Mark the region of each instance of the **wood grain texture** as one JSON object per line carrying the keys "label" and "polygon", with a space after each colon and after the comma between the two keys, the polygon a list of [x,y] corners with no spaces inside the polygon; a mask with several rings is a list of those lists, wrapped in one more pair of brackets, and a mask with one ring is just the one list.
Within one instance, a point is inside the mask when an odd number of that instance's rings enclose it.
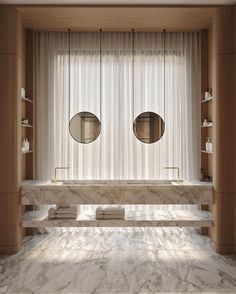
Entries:
{"label": "wood grain texture", "polygon": [[211,231],[211,235],[215,249],[218,253],[225,254],[233,253],[234,249],[234,200],[235,196],[234,191],[235,174],[234,152],[235,132],[232,131],[235,123],[235,113],[234,109],[235,105],[234,98],[234,75],[235,73],[233,59],[233,19],[233,6],[229,6],[218,9],[214,18],[212,34],[212,66],[213,70],[212,73],[213,95],[215,99],[213,102],[213,112],[215,127],[213,130],[214,143],[213,166],[214,202],[212,209],[214,221],[214,225]]}
{"label": "wood grain texture", "polygon": [[110,31],[115,30],[129,30],[133,29],[140,30],[160,30],[167,29],[173,31],[179,30],[186,31],[198,30],[204,28],[208,28],[211,24],[211,20],[217,7],[172,7],[150,6],[119,6],[115,7],[109,6],[42,6],[33,5],[35,6],[19,6],[18,9],[22,16],[23,22],[25,27],[30,28],[46,30],[65,30],[69,28],[73,30],[97,30],[101,29]]}
{"label": "wood grain texture", "polygon": [[234,21],[233,25],[233,29],[234,43],[234,52],[236,55],[236,4],[234,4],[233,13]]}
{"label": "wood grain texture", "polygon": [[11,253],[15,253],[18,248],[19,250],[22,235],[21,220],[21,197],[20,193],[6,194],[0,194],[0,205],[1,209],[0,218],[0,254]]}
{"label": "wood grain texture", "polygon": [[200,74],[201,78],[200,79],[201,95],[201,99],[204,100],[204,94],[208,87],[208,30],[204,29],[205,30],[201,30],[200,35]]}
{"label": "wood grain texture", "polygon": [[213,70],[212,65],[213,46],[213,39],[212,41],[213,36],[213,32],[212,25],[211,26],[208,30],[208,84],[209,88],[213,89],[212,82],[212,73],[213,75],[212,70]]}
{"label": "wood grain texture", "polygon": [[217,55],[218,54],[231,54],[233,51],[233,6],[229,5],[221,8],[217,8],[214,19],[213,32],[214,36],[213,45],[213,56]]}
{"label": "wood grain texture", "polygon": [[[234,6],[234,27],[233,31],[234,41],[234,107],[234,113],[236,113],[236,91],[235,87],[236,83],[236,3]],[[236,255],[236,182],[234,179],[234,229],[233,227],[234,233],[234,252]],[[234,155],[233,153],[234,169],[236,175],[236,136],[234,131]],[[234,119],[234,130],[236,130],[236,119]]]}
{"label": "wood grain texture", "polygon": [[221,254],[228,254],[233,253],[234,239],[233,241],[234,217],[233,206],[234,194],[220,193],[214,193],[214,203],[212,206],[213,220],[212,237],[215,247],[216,251]]}
{"label": "wood grain texture", "polygon": [[20,123],[21,115],[21,107],[20,92],[23,82],[22,73],[24,53],[24,31],[22,28],[20,13],[13,7],[0,6],[0,136],[1,140],[0,149],[0,253],[7,254],[11,254],[17,252],[20,248],[22,235],[21,220],[21,198],[20,194],[21,182],[21,154],[20,150],[21,138],[21,127]]}
{"label": "wood grain texture", "polygon": [[214,171],[213,178],[215,191],[217,192],[234,193],[234,163],[232,159],[234,152],[234,135],[232,132],[235,116],[233,106],[234,104],[233,87],[234,89],[233,78],[234,71],[233,66],[233,55],[218,55],[213,57],[214,69],[214,75],[215,77],[213,83],[215,100],[214,115],[215,128],[214,129],[214,152],[213,156],[214,162]]}
{"label": "wood grain texture", "polygon": [[20,146],[21,142],[20,115],[19,109],[20,109],[21,68],[21,59],[18,55],[12,54],[0,54],[0,137],[3,141],[0,145],[0,193],[15,193],[19,191],[21,186],[20,165]]}
{"label": "wood grain texture", "polygon": [[17,54],[22,55],[23,38],[22,33],[23,33],[21,23],[21,17],[19,12],[16,8],[7,6],[0,6],[0,36],[1,40],[0,45],[0,53],[4,53]]}

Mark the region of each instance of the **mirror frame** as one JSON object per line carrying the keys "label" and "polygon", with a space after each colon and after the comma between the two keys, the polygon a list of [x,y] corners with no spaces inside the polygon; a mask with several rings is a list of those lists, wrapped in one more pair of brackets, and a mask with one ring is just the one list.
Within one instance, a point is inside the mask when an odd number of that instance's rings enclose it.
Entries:
{"label": "mirror frame", "polygon": [[[165,132],[165,123],[162,117],[158,114],[152,111],[147,111],[140,113],[135,119],[133,122],[133,132],[136,138],[141,142],[145,144],[152,144],[158,142],[163,136]],[[152,142],[145,142],[141,140],[143,139],[138,138],[137,133],[136,135],[135,128],[136,130],[135,125],[136,123],[138,118],[147,113],[154,114],[154,115],[159,117],[161,120],[163,124],[164,128],[163,127],[163,132],[160,137],[156,140]]]}
{"label": "mirror frame", "polygon": [[[69,126],[69,132],[71,137],[77,142],[81,144],[88,144],[92,143],[97,140],[97,139],[100,135],[101,131],[101,122],[97,116],[91,112],[87,111],[82,111],[77,113],[70,119]],[[83,142],[79,141],[75,136],[74,137],[71,131],[71,123],[74,118],[80,114],[84,114],[85,113],[90,114],[92,116],[98,121],[99,125],[99,131],[95,139],[90,142]]]}

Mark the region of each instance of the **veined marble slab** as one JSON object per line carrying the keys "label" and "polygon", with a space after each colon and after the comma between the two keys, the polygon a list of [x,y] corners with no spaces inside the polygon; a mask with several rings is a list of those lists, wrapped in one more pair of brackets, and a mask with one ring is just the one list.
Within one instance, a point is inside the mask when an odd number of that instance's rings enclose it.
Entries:
{"label": "veined marble slab", "polygon": [[22,222],[22,227],[210,227],[212,224],[212,220],[211,213],[205,211],[195,210],[191,211],[185,210],[173,210],[144,211],[126,211],[125,215],[125,219],[113,220],[115,219],[107,220],[97,220],[95,217],[95,211],[88,211],[81,214],[75,219],[48,219],[48,214],[45,210],[43,211],[27,211],[24,215]]}
{"label": "veined marble slab", "polygon": [[30,236],[24,239],[22,249],[18,254],[0,257],[0,292],[10,294],[28,293],[41,294],[58,293],[65,294],[122,294],[153,293],[166,294],[170,292],[194,294],[204,293],[219,294],[236,293],[236,257],[219,255],[212,250],[209,237],[201,236],[191,229],[167,228],[82,228],[74,228],[69,232],[69,228],[50,228],[51,234]]}
{"label": "veined marble slab", "polygon": [[165,181],[89,181],[67,181],[69,182],[55,184],[50,181],[24,181],[22,184],[22,205],[58,204],[132,204],[140,205],[147,204],[211,204],[213,197],[213,188],[211,184],[199,182],[181,182],[179,185],[177,182]]}

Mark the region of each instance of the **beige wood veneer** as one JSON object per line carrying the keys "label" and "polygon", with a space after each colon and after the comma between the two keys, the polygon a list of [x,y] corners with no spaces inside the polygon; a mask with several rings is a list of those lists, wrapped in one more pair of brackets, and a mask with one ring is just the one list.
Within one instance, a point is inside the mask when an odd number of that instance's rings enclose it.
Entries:
{"label": "beige wood veneer", "polygon": [[17,6],[22,16],[23,22],[25,27],[30,28],[48,30],[64,30],[70,28],[73,30],[97,30],[101,29],[110,31],[115,30],[131,30],[131,29],[152,31],[167,29],[170,31],[191,31],[209,27],[216,8],[215,6],[197,6],[193,7],[185,6],[180,7],[176,6],[121,6],[74,6],[76,5],[68,6],[40,6],[35,5],[33,6]]}
{"label": "beige wood veneer", "polygon": [[217,98],[213,102],[215,127],[213,133],[214,143],[213,166],[214,198],[214,203],[212,207],[214,222],[214,226],[211,231],[211,234],[216,251],[222,254],[234,253],[234,240],[233,236],[234,228],[234,204],[235,192],[234,187],[235,177],[234,148],[235,133],[231,131],[235,123],[234,104],[234,94],[235,94],[233,77],[235,72],[233,60],[233,6],[228,6],[217,9],[213,22],[213,48],[212,52],[213,72],[213,96]]}
{"label": "beige wood veneer", "polygon": [[22,31],[21,18],[19,12],[13,7],[0,6],[0,96],[0,137],[1,141],[0,148],[0,253],[13,253],[19,250],[22,236],[21,221],[21,206],[20,199],[21,177],[21,160],[20,145],[21,141],[20,120],[20,90],[22,83],[22,59],[23,51],[22,38],[23,40]]}

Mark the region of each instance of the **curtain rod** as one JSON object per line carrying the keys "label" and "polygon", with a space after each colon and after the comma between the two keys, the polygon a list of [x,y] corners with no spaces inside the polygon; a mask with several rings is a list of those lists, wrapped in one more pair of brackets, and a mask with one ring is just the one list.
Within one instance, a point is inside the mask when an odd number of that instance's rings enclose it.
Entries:
{"label": "curtain rod", "polygon": [[[130,32],[131,34],[133,29],[121,30],[116,29],[118,30],[101,29],[96,29],[86,30],[74,29],[76,30],[71,30],[71,32],[82,33],[99,33],[100,31],[101,30],[104,32],[102,33],[127,33]],[[135,32],[138,33],[162,33],[164,29],[152,30],[135,29]],[[200,30],[169,30],[168,28],[168,33],[193,33],[197,32],[199,33],[202,31]],[[51,29],[45,30],[47,29],[37,29],[39,30],[35,30],[35,32],[68,32],[68,29],[61,29],[55,30]]]}

